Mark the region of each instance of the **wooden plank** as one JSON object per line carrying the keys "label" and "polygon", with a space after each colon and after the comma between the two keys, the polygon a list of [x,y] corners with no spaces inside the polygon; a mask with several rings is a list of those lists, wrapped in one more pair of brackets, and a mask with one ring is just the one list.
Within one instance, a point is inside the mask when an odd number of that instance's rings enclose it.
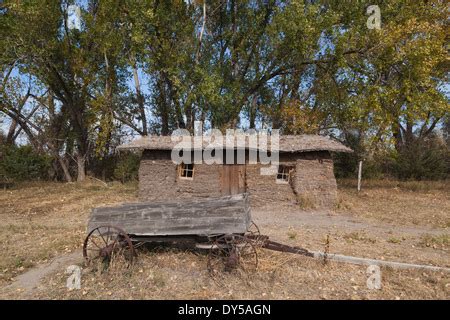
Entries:
{"label": "wooden plank", "polygon": [[230,186],[229,177],[229,167],[228,165],[224,165],[222,166],[221,185],[221,191],[222,195],[230,195],[230,189],[229,184]]}
{"label": "wooden plank", "polygon": [[[243,200],[244,194],[239,194],[237,195],[232,195],[217,197],[194,198],[188,200],[188,202],[193,204],[196,203],[208,202],[212,201],[216,202],[227,201],[231,201],[235,200],[240,202]],[[176,200],[170,201],[157,201],[126,203],[125,203],[120,206],[135,205],[164,205],[179,204],[184,204],[186,203],[186,199],[182,199],[175,201]],[[245,196],[248,197],[248,195]]]}
{"label": "wooden plank", "polygon": [[113,225],[124,229],[127,233],[137,235],[200,235],[234,233],[244,233],[250,225],[251,219],[249,202],[247,194],[217,198],[185,200],[176,202],[148,203],[140,203],[126,204],[114,207],[93,208],[88,225],[88,231],[102,225]]}
{"label": "wooden plank", "polygon": [[245,166],[241,165],[231,164],[227,164],[222,166],[220,178],[221,186],[221,193],[224,195],[234,195],[239,194],[245,192]]}
{"label": "wooden plank", "polygon": [[[130,225],[130,226],[142,224],[142,225],[165,226],[169,228],[173,225],[197,225],[202,226],[219,225],[222,223],[239,223],[246,222],[247,219],[243,216],[239,217],[220,217],[214,218],[206,217],[193,219],[188,217],[182,218],[161,219],[157,220],[151,219],[117,219],[108,221],[112,223],[117,221],[123,225]],[[96,217],[95,217],[90,220],[92,222],[99,222],[104,223],[105,221]]]}
{"label": "wooden plank", "polygon": [[[131,225],[119,222],[111,224],[126,231],[127,233],[135,235],[153,235],[157,236],[172,235],[206,235],[215,234],[238,233],[246,233],[247,227],[242,223],[223,223],[219,225],[178,225],[162,226],[148,225],[144,223]],[[88,231],[90,231],[97,227],[104,225],[104,224],[97,222],[90,222]]]}
{"label": "wooden plank", "polygon": [[245,209],[245,206],[241,203],[231,203],[228,206],[227,203],[216,203],[213,205],[205,205],[205,204],[194,206],[187,205],[186,207],[171,208],[164,206],[152,208],[148,206],[139,208],[133,207],[122,207],[105,210],[98,210],[93,213],[93,216],[99,217],[122,218],[131,218],[150,217],[152,216],[156,219],[160,219],[168,217],[183,217],[187,216],[192,217],[212,216],[229,215],[231,216],[236,215],[242,215],[242,213]]}
{"label": "wooden plank", "polygon": [[243,217],[238,217],[232,218],[228,217],[212,218],[204,217],[206,218],[200,218],[194,219],[186,218],[182,219],[180,218],[175,219],[153,220],[147,220],[139,221],[121,220],[121,224],[132,226],[138,224],[145,225],[150,225],[158,227],[158,226],[170,228],[173,226],[190,226],[192,225],[210,227],[208,226],[230,223],[242,223],[246,219]]}
{"label": "wooden plank", "polygon": [[238,192],[239,194],[247,192],[246,191],[246,169],[245,165],[239,165],[238,173],[239,177],[239,183],[238,181],[239,186],[239,190]]}
{"label": "wooden plank", "polygon": [[238,194],[239,192],[239,173],[238,169],[239,169],[238,165],[231,165],[230,172],[231,175],[230,180],[230,184],[231,194]]}
{"label": "wooden plank", "polygon": [[209,210],[212,212],[213,210],[222,209],[244,208],[245,206],[242,202],[237,200],[232,199],[225,201],[205,202],[206,201],[200,202],[192,203],[188,200],[185,200],[184,204],[176,205],[157,204],[137,205],[123,205],[116,207],[103,207],[95,209],[95,215],[107,215],[118,214],[126,212],[143,212],[147,213],[152,212],[156,213],[165,212],[182,212],[191,213],[200,212],[203,210]]}

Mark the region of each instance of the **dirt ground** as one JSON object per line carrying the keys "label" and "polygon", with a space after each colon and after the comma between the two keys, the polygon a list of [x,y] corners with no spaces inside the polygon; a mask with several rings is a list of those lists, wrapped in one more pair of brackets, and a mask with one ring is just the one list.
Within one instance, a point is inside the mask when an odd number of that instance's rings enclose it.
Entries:
{"label": "dirt ground", "polygon": [[[278,253],[259,248],[259,267],[255,274],[230,274],[221,279],[212,279],[206,270],[206,254],[200,251],[171,248],[150,249],[140,248],[137,262],[130,268],[114,266],[104,273],[83,269],[81,290],[68,290],[66,286],[67,275],[64,270],[73,263],[82,266],[81,249],[90,208],[97,206],[108,205],[136,200],[136,185],[116,183],[105,185],[97,181],[81,184],[31,183],[0,191],[0,237],[1,247],[0,268],[0,298],[25,299],[169,299],[176,298],[199,299],[450,299],[450,274],[443,272],[400,270],[382,267],[382,286],[380,290],[367,289],[367,267],[313,259],[297,255]],[[355,192],[354,181],[341,181],[337,210],[327,212],[312,209],[304,210],[294,204],[253,209],[252,214],[262,233],[277,241],[323,252],[327,246],[329,252],[376,259],[450,267],[449,239],[450,215],[450,189],[448,183],[416,183],[380,182],[366,183],[360,193]]]}

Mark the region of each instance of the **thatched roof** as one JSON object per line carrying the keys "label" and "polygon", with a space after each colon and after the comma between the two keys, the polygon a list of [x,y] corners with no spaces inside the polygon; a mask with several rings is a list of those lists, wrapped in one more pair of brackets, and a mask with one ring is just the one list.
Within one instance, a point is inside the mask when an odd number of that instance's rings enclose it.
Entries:
{"label": "thatched roof", "polygon": [[[337,141],[325,136],[315,135],[286,135],[280,136],[279,145],[279,152],[304,152],[319,151],[342,152],[352,152],[352,150]],[[172,141],[172,136],[145,136],[128,143],[124,144],[117,147],[118,150],[171,150],[180,142],[182,137],[177,137],[179,140]],[[246,135],[245,148],[248,149],[248,137]],[[207,147],[210,143],[203,142],[203,148]],[[268,143],[267,147],[270,151],[270,139],[267,139]],[[193,137],[191,137],[191,138],[193,142]]]}

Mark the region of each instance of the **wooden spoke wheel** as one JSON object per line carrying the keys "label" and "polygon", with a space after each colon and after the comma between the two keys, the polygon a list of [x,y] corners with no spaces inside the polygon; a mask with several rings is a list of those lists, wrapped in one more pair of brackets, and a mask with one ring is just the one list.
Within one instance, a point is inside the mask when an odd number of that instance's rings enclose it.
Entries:
{"label": "wooden spoke wheel", "polygon": [[85,239],[83,247],[83,255],[88,266],[94,262],[102,263],[107,266],[113,259],[124,258],[128,264],[131,264],[135,255],[134,247],[130,238],[122,229],[112,226],[101,226],[92,230]]}
{"label": "wooden spoke wheel", "polygon": [[255,247],[262,247],[267,239],[267,236],[265,236],[261,235],[259,228],[256,224],[252,221],[250,226],[245,234],[245,237],[250,240]]}
{"label": "wooden spoke wheel", "polygon": [[224,273],[225,272],[235,272],[235,271],[247,273],[256,271],[258,263],[257,251],[252,243],[252,241],[244,236],[231,234],[229,235],[225,235],[218,238],[213,241],[208,257],[208,261],[207,264],[208,270],[213,277]]}
{"label": "wooden spoke wheel", "polygon": [[253,222],[255,221],[251,221],[251,223],[246,233],[246,235],[250,237],[251,238],[257,238],[261,235],[259,227]]}

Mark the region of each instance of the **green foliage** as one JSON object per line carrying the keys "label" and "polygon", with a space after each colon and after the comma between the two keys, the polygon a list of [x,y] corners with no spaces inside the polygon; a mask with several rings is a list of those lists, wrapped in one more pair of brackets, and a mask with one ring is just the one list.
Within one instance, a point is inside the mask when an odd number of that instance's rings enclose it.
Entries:
{"label": "green foliage", "polygon": [[362,157],[362,151],[358,146],[354,146],[355,153],[339,154],[334,155],[335,165],[335,174],[337,178],[357,178],[358,161],[364,158],[363,167],[363,179],[395,178],[403,180],[444,180],[448,178],[450,173],[450,150],[443,139],[434,134],[426,138],[420,140],[416,135],[414,142],[404,146],[398,151],[394,149],[390,150],[379,150],[373,153],[367,158]]}
{"label": "green foliage", "polygon": [[398,154],[394,163],[394,169],[398,178],[402,179],[429,180],[448,179],[450,172],[450,151],[444,142],[439,138],[435,136],[432,136],[422,141],[417,141],[402,148]]}
{"label": "green foliage", "polygon": [[49,156],[40,154],[34,152],[32,147],[28,145],[19,147],[3,145],[0,148],[0,179],[17,181],[28,180],[44,180],[48,178],[49,171],[51,164],[51,159]]}
{"label": "green foliage", "polygon": [[[49,150],[49,154],[64,154],[65,159],[78,159],[78,166],[70,163],[71,168],[78,170],[78,180],[84,177],[84,159],[95,175],[105,177],[115,176],[122,180],[133,179],[133,160],[120,159],[115,169],[115,133],[132,130],[144,135],[148,132],[167,135],[177,128],[192,130],[194,121],[202,120],[210,126],[224,129],[247,126],[255,127],[260,119],[260,125],[280,129],[286,133],[339,133],[355,153],[336,156],[336,173],[338,177],[356,176],[357,161],[364,159],[364,178],[392,175],[407,179],[444,177],[448,171],[448,152],[433,142],[432,133],[447,118],[443,127],[448,137],[448,96],[442,88],[448,87],[447,12],[446,2],[441,0],[419,1],[390,0],[334,1],[275,0],[209,1],[147,1],[87,0],[82,7],[82,30],[67,30],[65,22],[66,6],[74,1],[32,0],[26,1],[4,0],[0,10],[0,70],[2,75],[18,71],[21,82],[9,77],[0,79],[0,112],[15,121],[22,119],[15,130],[22,130],[37,150]],[[366,8],[373,3],[380,6],[382,21],[381,30],[368,30]],[[31,102],[20,104],[26,91],[35,96],[36,110]],[[358,132],[354,137],[347,131]]]}
{"label": "green foliage", "polygon": [[138,179],[138,173],[140,160],[140,156],[139,154],[128,152],[130,153],[122,154],[118,157],[114,171],[114,178],[115,178],[123,182],[123,183],[129,181],[134,181]]}
{"label": "green foliage", "polygon": [[[358,170],[358,166],[359,158],[357,154],[353,153],[344,153],[340,154],[336,154],[333,156],[334,160],[334,170],[336,178],[357,178]],[[362,179],[377,179],[381,178],[385,176],[389,176],[391,171],[390,169],[392,164],[389,160],[391,160],[384,155],[377,155],[373,158],[367,159],[363,161]]]}

